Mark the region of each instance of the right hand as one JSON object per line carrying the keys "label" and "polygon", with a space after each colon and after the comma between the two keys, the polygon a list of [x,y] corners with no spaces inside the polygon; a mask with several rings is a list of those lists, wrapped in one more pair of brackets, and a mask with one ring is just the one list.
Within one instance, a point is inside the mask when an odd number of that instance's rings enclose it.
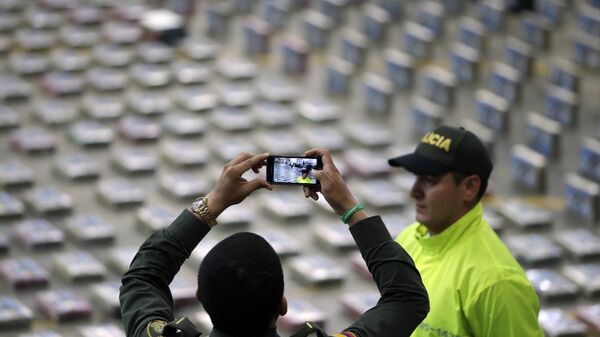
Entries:
{"label": "right hand", "polygon": [[240,153],[224,167],[220,177],[213,188],[207,195],[208,203],[208,207],[212,215],[216,217],[224,211],[228,207],[239,203],[242,201],[256,189],[265,188],[271,190],[272,186],[263,178],[259,178],[249,181],[242,177],[245,172],[252,169],[256,174],[265,163],[269,153],[258,154],[244,153]]}
{"label": "right hand", "polygon": [[305,156],[317,157],[321,157],[324,169],[315,171],[314,176],[320,181],[320,185],[312,186],[304,186],[304,193],[306,198],[310,197],[317,201],[319,197],[317,192],[321,193],[329,205],[331,206],[335,213],[341,216],[345,211],[357,204],[356,200],[353,196],[334,163],[329,151],[321,148],[315,148],[305,152]]}

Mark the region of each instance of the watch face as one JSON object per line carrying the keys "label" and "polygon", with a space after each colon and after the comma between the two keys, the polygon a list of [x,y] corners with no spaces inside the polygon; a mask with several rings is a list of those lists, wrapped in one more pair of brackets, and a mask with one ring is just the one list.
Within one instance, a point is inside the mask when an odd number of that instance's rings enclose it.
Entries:
{"label": "watch face", "polygon": [[203,204],[204,204],[205,200],[205,198],[203,197],[199,197],[193,202],[192,206],[192,210],[195,212],[199,211]]}

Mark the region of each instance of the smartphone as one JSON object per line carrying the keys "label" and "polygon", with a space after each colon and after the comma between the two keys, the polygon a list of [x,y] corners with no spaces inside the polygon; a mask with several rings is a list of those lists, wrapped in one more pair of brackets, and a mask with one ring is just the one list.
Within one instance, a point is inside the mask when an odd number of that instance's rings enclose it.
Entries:
{"label": "smartphone", "polygon": [[320,157],[290,156],[284,156],[278,155],[276,156],[269,156],[267,159],[267,182],[274,184],[309,185],[318,185],[319,181],[314,176],[314,171],[322,169],[322,162]]}

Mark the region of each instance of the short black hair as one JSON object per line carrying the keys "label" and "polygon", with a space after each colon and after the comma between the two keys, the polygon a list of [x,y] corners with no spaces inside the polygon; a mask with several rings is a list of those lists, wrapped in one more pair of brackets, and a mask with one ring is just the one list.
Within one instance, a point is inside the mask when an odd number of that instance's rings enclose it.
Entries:
{"label": "short black hair", "polygon": [[260,335],[267,331],[283,296],[284,285],[283,272],[280,260],[271,245],[263,238],[256,234],[244,232],[231,235],[217,244],[206,256],[199,267],[198,276],[198,285],[200,301],[210,317],[214,327],[225,333],[235,335]]}
{"label": "short black hair", "polygon": [[[480,176],[481,183],[479,189],[478,193],[476,197],[476,200],[478,203],[485,194],[488,185],[488,181],[486,178],[485,180]],[[456,171],[451,171],[452,176],[455,183],[456,184],[458,184],[468,176],[473,175],[467,173]]]}

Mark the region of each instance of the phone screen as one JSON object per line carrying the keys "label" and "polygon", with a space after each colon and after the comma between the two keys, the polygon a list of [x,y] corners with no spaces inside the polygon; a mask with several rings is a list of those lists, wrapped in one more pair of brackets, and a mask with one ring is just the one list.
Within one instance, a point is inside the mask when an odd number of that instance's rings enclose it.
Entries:
{"label": "phone screen", "polygon": [[267,179],[270,183],[279,184],[318,185],[319,183],[314,175],[314,171],[322,168],[322,164],[319,157],[287,156],[269,156],[267,162]]}

